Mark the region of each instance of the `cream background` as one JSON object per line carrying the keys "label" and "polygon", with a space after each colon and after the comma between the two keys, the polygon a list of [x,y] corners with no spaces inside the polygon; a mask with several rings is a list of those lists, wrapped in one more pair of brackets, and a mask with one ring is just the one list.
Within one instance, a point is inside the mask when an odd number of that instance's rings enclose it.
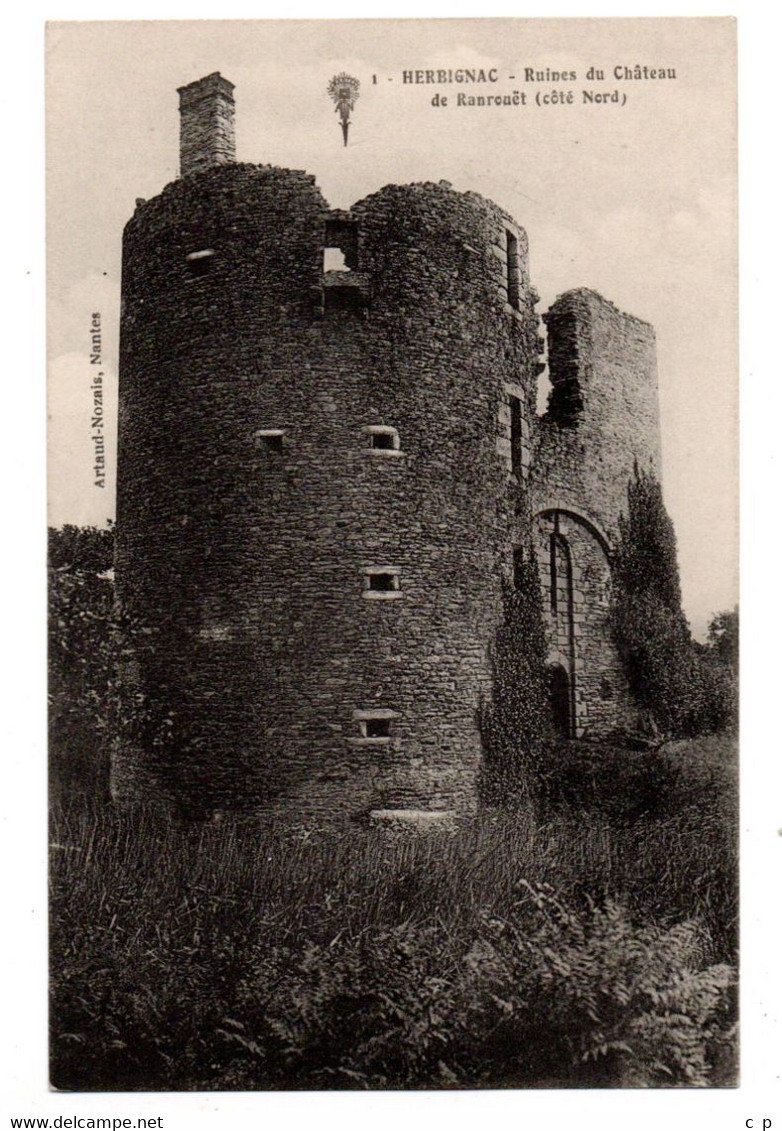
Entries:
{"label": "cream background", "polygon": [[[735,0],[730,9],[739,17],[741,218],[742,654],[742,1084],[731,1092],[498,1093],[433,1095],[63,1096],[46,1092],[46,986],[45,465],[43,19],[53,15],[52,5],[30,0],[7,14],[4,69],[7,100],[16,99],[17,110],[6,119],[7,172],[0,185],[9,222],[3,234],[0,281],[7,326],[0,462],[4,475],[5,528],[15,540],[2,556],[3,670],[6,699],[0,719],[5,804],[0,812],[0,848],[3,853],[5,930],[0,935],[4,1014],[0,1034],[5,1087],[0,1105],[4,1116],[163,1115],[165,1131],[267,1128],[394,1131],[443,1125],[454,1131],[479,1127],[656,1131],[738,1131],[767,1113],[778,1130],[782,1113],[779,1049],[782,1043],[782,983],[778,953],[782,926],[779,899],[782,768],[777,730],[779,602],[769,601],[769,578],[779,537],[775,534],[780,478],[778,433],[782,410],[774,336],[779,316],[779,179],[778,175],[779,65],[778,16],[762,0]],[[244,0],[222,0],[219,13],[193,0],[134,0],[132,7],[117,2],[111,15],[137,19],[264,16],[268,11]],[[619,0],[549,0],[544,9],[550,15],[648,16],[651,7]],[[385,16],[455,14],[458,6],[435,0],[396,0],[393,9],[380,4],[374,11]],[[285,16],[366,15],[355,0],[338,0],[324,11],[309,0],[290,0]],[[655,0],[654,14],[712,16],[714,0]],[[71,19],[105,19],[106,2],[74,0],[56,13]],[[518,5],[496,0],[493,13],[518,12]]]}

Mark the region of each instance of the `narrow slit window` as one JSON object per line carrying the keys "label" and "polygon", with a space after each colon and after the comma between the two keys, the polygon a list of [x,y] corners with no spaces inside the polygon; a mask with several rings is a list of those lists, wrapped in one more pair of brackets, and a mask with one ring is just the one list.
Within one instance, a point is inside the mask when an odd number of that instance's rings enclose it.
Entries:
{"label": "narrow slit window", "polygon": [[522,425],[521,402],[518,397],[509,396],[510,415],[511,469],[514,474],[520,475],[522,470]]}
{"label": "narrow slit window", "polygon": [[512,232],[506,229],[506,279],[509,304],[515,309],[519,310],[520,292],[518,239]]}
{"label": "narrow slit window", "polygon": [[550,560],[549,564],[550,572],[550,605],[552,612],[556,614],[558,606],[557,597],[558,570],[557,569],[557,543],[556,534],[551,534],[550,539],[550,552],[549,556]]}
{"label": "narrow slit window", "polygon": [[186,266],[190,275],[196,277],[203,276],[209,273],[213,266],[215,253],[213,249],[205,249],[190,253],[186,257]]}

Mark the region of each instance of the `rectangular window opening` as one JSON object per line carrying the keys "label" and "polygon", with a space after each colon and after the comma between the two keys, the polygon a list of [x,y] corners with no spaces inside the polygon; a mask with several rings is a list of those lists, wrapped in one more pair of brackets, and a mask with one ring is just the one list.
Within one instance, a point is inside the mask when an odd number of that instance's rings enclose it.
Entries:
{"label": "rectangular window opening", "polygon": [[349,270],[343,253],[340,248],[326,247],[324,250],[324,258],[323,267],[324,271],[337,271],[344,272]]}
{"label": "rectangular window opening", "polygon": [[262,429],[255,432],[254,439],[256,448],[279,454],[283,453],[284,435],[284,429]]}
{"label": "rectangular window opening", "polygon": [[391,729],[391,720],[388,718],[375,718],[373,719],[368,719],[364,722],[365,736],[369,738],[389,738]]}
{"label": "rectangular window opening", "polygon": [[189,274],[194,277],[199,277],[208,274],[211,270],[213,265],[215,253],[213,249],[205,249],[191,253],[186,256],[186,264]]}
{"label": "rectangular window opening", "polygon": [[398,452],[400,448],[400,439],[396,428],[384,425],[372,425],[363,427],[363,432],[369,436],[369,450],[381,452]]}
{"label": "rectangular window opening", "polygon": [[353,717],[358,722],[359,732],[359,737],[350,739],[350,744],[362,746],[368,744],[386,745],[391,741],[394,728],[394,720],[399,717],[396,711],[385,708],[373,708],[353,711]]}
{"label": "rectangular window opening", "polygon": [[324,314],[340,314],[365,316],[367,305],[366,296],[359,286],[330,286],[324,288]]}
{"label": "rectangular window opening", "polygon": [[511,469],[514,474],[521,475],[522,465],[522,425],[521,402],[518,397],[509,396],[511,436]]}
{"label": "rectangular window opening", "polygon": [[402,597],[400,589],[400,569],[393,566],[380,566],[361,569],[364,587],[362,596],[366,599],[377,599],[381,600],[394,599]]}
{"label": "rectangular window opening", "polygon": [[370,440],[370,444],[372,448],[380,450],[394,450],[394,437],[392,433],[388,432],[377,432],[371,434]]}
{"label": "rectangular window opening", "polygon": [[399,578],[397,574],[380,572],[368,574],[368,587],[370,591],[383,592],[389,592],[399,590]]}
{"label": "rectangular window opening", "polygon": [[344,218],[327,220],[325,224],[324,241],[324,271],[335,270],[349,271],[358,269],[358,225],[357,221]]}

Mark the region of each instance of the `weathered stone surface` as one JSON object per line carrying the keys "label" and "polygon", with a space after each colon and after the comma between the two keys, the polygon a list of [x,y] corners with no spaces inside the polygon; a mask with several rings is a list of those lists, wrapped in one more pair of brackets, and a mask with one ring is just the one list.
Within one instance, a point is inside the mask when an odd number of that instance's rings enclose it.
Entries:
{"label": "weathered stone surface", "polygon": [[[493,294],[500,264],[487,250],[507,219],[494,205],[437,185],[391,186],[355,206],[360,274],[372,282],[368,310],[324,310],[310,296],[321,289],[327,206],[309,177],[287,170],[232,164],[184,178],[138,209],[126,230],[124,252],[117,586],[128,615],[155,630],[139,657],[149,695],[172,700],[166,746],[153,755],[120,743],[115,758],[115,791],[133,794],[137,761],[155,761],[163,792],[186,790],[207,808],[241,804],[354,814],[381,807],[473,807],[481,749],[477,718],[480,698],[490,693],[489,645],[501,610],[500,571],[515,529],[517,484],[495,453],[497,411],[506,381],[522,385],[531,408],[537,357],[537,319],[527,299],[526,320],[505,315]],[[366,747],[353,714],[373,706],[396,711],[387,745]],[[365,601],[365,571],[391,565],[398,571],[400,600]],[[404,459],[367,459],[369,425],[396,428]],[[199,248],[214,249],[207,274],[191,274],[186,257]],[[486,253],[466,254],[464,241]]]}
{"label": "weathered stone surface", "polygon": [[660,434],[654,330],[647,323],[624,313],[594,291],[580,288],[560,296],[544,317],[548,331],[550,380],[552,385],[547,412],[537,423],[531,480],[535,510],[551,504],[565,509],[570,504],[585,512],[609,535],[615,530],[619,513],[626,508],[626,490],[635,460],[660,476]]}
{"label": "weathered stone surface", "polygon": [[235,141],[233,85],[221,76],[217,71],[203,78],[178,89],[180,97],[180,172],[183,177],[214,166],[230,163],[235,160]]}
{"label": "weathered stone surface", "polygon": [[[550,615],[550,645],[572,680],[574,724],[579,733],[604,733],[630,710],[607,625],[610,538],[633,461],[659,460],[653,331],[588,290],[560,297],[547,317],[553,393],[548,415],[534,417],[541,342],[524,231],[493,203],[443,184],[389,185],[346,211],[332,212],[309,174],[233,162],[231,85],[217,75],[183,89],[183,177],[137,208],[124,233],[123,256],[116,586],[125,629],[120,695],[153,708],[146,730],[119,731],[113,757],[113,793],[124,802],[160,797],[203,812],[242,807],[343,818],[385,811],[471,811],[482,754],[477,713],[492,688],[490,651],[502,609],[502,579],[513,577],[513,551],[536,542],[544,590],[554,579],[559,612]],[[372,571],[393,573],[393,590],[365,599]],[[512,397],[522,401],[518,467],[514,469]],[[347,269],[323,274],[327,247],[341,249]],[[555,532],[563,550],[551,569],[550,538]],[[385,450],[371,447],[379,431],[393,437]]]}
{"label": "weathered stone surface", "polygon": [[[619,515],[626,507],[626,492],[634,461],[660,475],[660,441],[654,332],[649,325],[621,311],[592,290],[579,289],[560,296],[544,318],[547,327],[551,389],[547,411],[533,429],[530,487],[549,639],[550,661],[565,667],[571,683],[574,734],[599,737],[635,723],[635,712],[616,650],[611,639],[609,613],[611,595],[610,548]],[[562,551],[552,567],[552,536]],[[557,602],[551,602],[552,577],[557,576]]]}
{"label": "weathered stone surface", "polygon": [[429,810],[371,810],[369,816],[370,825],[394,833],[425,835],[436,833],[455,833],[457,829],[457,814],[452,810],[433,811]]}

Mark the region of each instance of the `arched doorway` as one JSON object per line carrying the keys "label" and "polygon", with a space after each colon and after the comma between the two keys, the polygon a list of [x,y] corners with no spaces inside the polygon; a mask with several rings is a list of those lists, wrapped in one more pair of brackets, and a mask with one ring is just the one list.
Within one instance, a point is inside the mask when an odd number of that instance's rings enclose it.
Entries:
{"label": "arched doorway", "polygon": [[548,688],[553,722],[555,733],[558,738],[570,738],[572,734],[571,688],[570,679],[566,670],[561,664],[550,664],[548,668]]}
{"label": "arched doorway", "polygon": [[[619,659],[610,629],[611,575],[608,544],[603,533],[586,514],[569,507],[546,506],[535,514],[534,543],[539,569],[548,659],[552,669],[559,663],[564,671],[549,672],[549,695],[558,733],[573,739],[585,733],[607,735],[624,722],[623,691]],[[606,690],[603,676],[611,672],[613,686]]]}

